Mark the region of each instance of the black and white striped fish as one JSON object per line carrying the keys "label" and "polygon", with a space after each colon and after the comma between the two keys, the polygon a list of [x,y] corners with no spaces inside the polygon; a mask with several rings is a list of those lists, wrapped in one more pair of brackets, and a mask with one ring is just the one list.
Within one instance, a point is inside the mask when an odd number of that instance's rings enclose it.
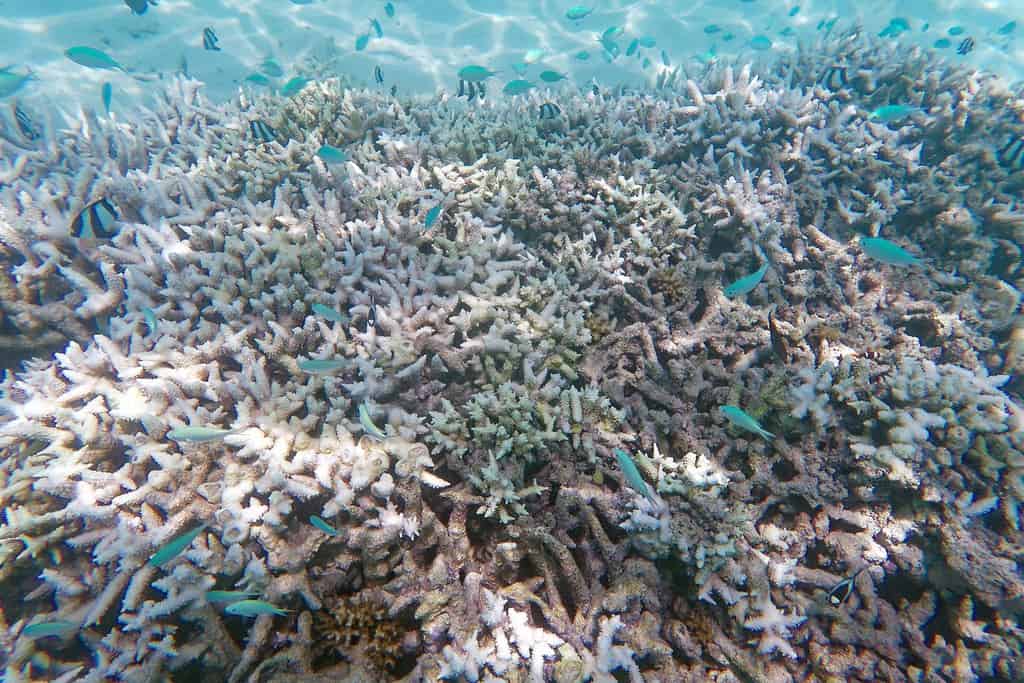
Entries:
{"label": "black and white striped fish", "polygon": [[222,49],[218,45],[219,40],[214,31],[211,27],[205,27],[203,30],[203,46],[205,50],[215,51],[219,51]]}
{"label": "black and white striped fish", "polygon": [[22,135],[27,139],[33,141],[39,139],[40,133],[35,124],[27,113],[22,109],[18,103],[14,104],[14,115],[17,126]]}
{"label": "black and white striped fish", "polygon": [[390,93],[392,97],[398,96],[397,95],[397,85],[393,84],[390,89]]}
{"label": "black and white striped fish", "polygon": [[486,89],[483,81],[476,83],[480,99],[484,99],[486,96]]}
{"label": "black and white striped fish", "polygon": [[974,39],[970,37],[963,39],[959,45],[957,49],[957,53],[961,55],[966,55],[971,52],[975,45]]}
{"label": "black and white striped fish", "polygon": [[848,87],[849,82],[848,78],[847,67],[839,65],[833,65],[827,69],[822,80],[823,85],[830,90],[835,91]]}
{"label": "black and white striped fish", "polygon": [[1024,170],[1024,137],[1016,136],[1012,136],[1006,144],[996,152],[996,158],[1000,165],[1016,171]]}
{"label": "black and white striped fish", "polygon": [[371,296],[367,312],[366,329],[367,334],[369,334],[371,328],[376,327],[377,318],[377,314],[375,302],[373,296]]}
{"label": "black and white striped fish", "polygon": [[383,80],[384,82],[382,71],[379,65],[374,67],[374,77],[375,81],[378,85],[383,84]]}
{"label": "black and white striped fish", "polygon": [[85,239],[110,239],[118,232],[114,227],[115,223],[120,220],[118,213],[112,204],[105,198],[100,198],[87,205],[76,215],[71,224],[70,231],[74,237]]}
{"label": "black and white striped fish", "polygon": [[855,590],[855,580],[865,568],[862,568],[852,575],[842,580],[832,587],[828,593],[827,598],[830,604],[837,607],[843,604]]}
{"label": "black and white striped fish", "polygon": [[561,115],[561,109],[555,104],[551,102],[546,102],[540,105],[540,119],[554,119]]}
{"label": "black and white striped fish", "polygon": [[271,142],[277,139],[276,131],[271,126],[260,119],[249,122],[249,129],[253,138],[260,142]]}

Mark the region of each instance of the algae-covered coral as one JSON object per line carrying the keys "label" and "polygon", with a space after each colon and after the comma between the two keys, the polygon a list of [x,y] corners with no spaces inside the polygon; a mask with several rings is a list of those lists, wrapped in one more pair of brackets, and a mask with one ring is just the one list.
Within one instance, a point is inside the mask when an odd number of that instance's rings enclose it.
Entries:
{"label": "algae-covered coral", "polygon": [[[721,63],[648,93],[585,92],[560,99],[561,118],[538,122],[537,100],[476,106],[447,97],[399,99],[322,80],[287,102],[273,96],[214,106],[183,80],[130,127],[90,115],[28,150],[4,140],[0,227],[5,332],[29,350],[68,340],[60,353],[7,373],[0,398],[0,593],[25,597],[2,605],[5,680],[623,680],[1009,680],[1023,676],[1021,534],[1020,289],[1024,215],[1016,209],[1021,170],[1002,166],[992,151],[1007,135],[1024,135],[1024,96],[995,80],[849,33],[763,73]],[[68,218],[97,195],[117,203],[125,219],[113,241],[87,244],[67,235]],[[898,242],[924,261],[906,268],[869,262],[855,238],[870,234]],[[251,618],[228,613],[207,591],[243,590],[275,609]],[[743,406],[775,439],[738,432],[720,416],[721,405]],[[912,124],[880,124],[869,113],[893,101],[921,108]],[[181,554],[157,568],[147,561],[164,543],[208,523]],[[821,84],[824,63],[843,63],[856,78],[836,92]],[[627,451],[650,490],[625,483],[612,449]],[[749,293],[729,299],[722,289],[768,263],[763,279]],[[223,428],[216,440],[171,440],[167,432],[188,426]],[[323,144],[346,145],[349,162],[327,166],[315,153]],[[255,119],[280,131],[273,143],[247,135]],[[70,624],[59,636],[33,637],[28,625]],[[788,352],[774,353],[767,322],[770,310]],[[853,586],[838,606],[826,594],[845,577]],[[438,204],[445,209],[428,229],[423,216]]]}

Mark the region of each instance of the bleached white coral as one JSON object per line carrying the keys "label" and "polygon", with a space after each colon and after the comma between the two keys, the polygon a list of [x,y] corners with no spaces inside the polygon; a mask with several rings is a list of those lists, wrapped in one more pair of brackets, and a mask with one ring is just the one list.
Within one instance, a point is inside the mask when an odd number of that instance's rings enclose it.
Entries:
{"label": "bleached white coral", "polygon": [[515,646],[521,657],[529,662],[529,675],[532,683],[543,683],[545,679],[543,670],[544,660],[555,656],[557,647],[564,642],[555,634],[529,623],[529,616],[527,612],[510,608],[508,612],[508,620],[510,636],[510,640]]}
{"label": "bleached white coral", "polygon": [[704,490],[712,496],[717,496],[723,487],[729,484],[729,476],[725,469],[704,453],[687,452],[681,460],[676,460],[660,452],[657,444],[655,443],[650,460],[658,469],[657,487],[658,493],[686,495],[694,490]]}
{"label": "bleached white coral", "polygon": [[794,614],[787,614],[777,608],[772,601],[770,593],[766,592],[760,596],[760,600],[752,605],[760,614],[755,617],[750,617],[744,621],[744,627],[748,629],[761,632],[758,648],[758,652],[765,654],[776,652],[792,659],[798,659],[796,652],[787,641],[791,638],[790,629],[798,626],[806,620],[806,616],[798,616]]}
{"label": "bleached white coral", "polygon": [[480,679],[481,672],[489,663],[494,653],[494,644],[482,648],[478,641],[478,634],[476,630],[457,648],[447,644],[443,649],[444,663],[439,674],[440,678],[448,680],[454,680],[463,677],[470,683],[477,683]]}
{"label": "bleached white coral", "polygon": [[623,645],[618,645],[614,642],[616,634],[624,625],[618,614],[610,617],[602,617],[599,631],[595,644],[595,653],[584,653],[586,668],[583,678],[590,677],[594,683],[613,683],[617,680],[613,673],[618,670],[624,670],[629,677],[630,683],[644,683],[644,678],[635,659],[636,653],[628,647]]}
{"label": "bleached white coral", "polygon": [[802,419],[810,415],[815,422],[818,428],[823,428],[832,423],[835,417],[835,410],[829,406],[830,398],[829,392],[832,386],[834,367],[831,363],[827,362],[816,368],[808,367],[799,369],[797,375],[803,382],[792,389],[792,395],[796,403],[791,411],[791,416]]}

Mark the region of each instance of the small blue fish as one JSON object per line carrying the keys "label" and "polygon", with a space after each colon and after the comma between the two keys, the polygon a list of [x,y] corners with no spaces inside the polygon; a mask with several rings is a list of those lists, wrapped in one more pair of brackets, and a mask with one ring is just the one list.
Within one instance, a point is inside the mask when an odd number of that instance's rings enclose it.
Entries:
{"label": "small blue fish", "polygon": [[268,602],[260,600],[247,599],[232,603],[225,609],[225,613],[236,616],[253,617],[264,615],[272,615],[283,616],[288,614],[287,610],[283,610]]}
{"label": "small blue fish", "polygon": [[896,104],[885,105],[876,109],[869,114],[869,119],[881,121],[885,123],[895,122],[922,110],[918,107],[908,105]]}
{"label": "small blue fish", "polygon": [[364,50],[367,46],[369,42],[370,38],[370,34],[362,34],[358,36],[355,43],[355,47],[356,51],[360,51]]}
{"label": "small blue fish", "polygon": [[440,216],[443,208],[441,204],[439,204],[429,209],[425,217],[424,225],[426,229],[430,229],[436,222]]}
{"label": "small blue fish", "polygon": [[27,626],[22,631],[22,635],[28,638],[33,639],[54,636],[61,636],[76,631],[80,628],[79,624],[73,622],[60,620],[33,623]]}
{"label": "small blue fish", "polygon": [[946,38],[942,38],[935,40],[933,46],[938,49],[946,49],[952,46],[952,41]]}
{"label": "small blue fish", "polygon": [[320,517],[313,514],[309,519],[310,523],[315,527],[329,536],[338,536],[340,532]]}
{"label": "small blue fish", "polygon": [[66,50],[65,55],[70,59],[76,63],[89,68],[98,69],[108,69],[125,71],[124,67],[105,53],[95,48],[84,46],[76,46]]}
{"label": "small blue fish", "polygon": [[545,55],[544,50],[538,49],[530,49],[524,56],[524,62],[529,65],[531,65],[541,60]]}
{"label": "small blue fish", "polygon": [[342,150],[330,145],[322,145],[318,150],[316,154],[326,163],[331,164],[338,164],[343,163],[348,160],[348,155]]}
{"label": "small blue fish", "polygon": [[477,83],[485,80],[500,73],[499,71],[493,71],[482,66],[478,65],[469,65],[461,68],[458,72],[459,79],[471,83]]}
{"label": "small blue fish", "polygon": [[706,52],[696,55],[696,59],[703,64],[711,64],[717,61],[717,55],[716,46],[712,45]]}
{"label": "small blue fish", "polygon": [[142,311],[146,324],[149,329],[149,333],[152,334],[156,332],[158,325],[158,320],[152,308],[146,307],[142,309]]}
{"label": "small blue fish", "polygon": [[572,21],[577,21],[581,20],[593,12],[593,9],[581,5],[577,5],[570,8],[566,13],[566,18]]}
{"label": "small blue fish", "polygon": [[567,75],[551,70],[546,70],[539,73],[539,78],[544,81],[550,83],[558,82],[567,78]]}
{"label": "small blue fish", "polygon": [[383,84],[384,80],[381,68],[378,64],[374,68],[374,78],[375,82],[379,85]]}
{"label": "small blue fish", "polygon": [[719,32],[722,29],[716,24],[709,24],[704,27],[703,32],[709,35]]}
{"label": "small blue fish", "polygon": [[788,17],[793,17],[797,15],[800,11],[800,6],[793,6],[788,13]]}
{"label": "small blue fish", "polygon": [[671,65],[670,59],[667,51],[663,49],[661,52],[661,56],[662,64],[666,67],[670,67]]}
{"label": "small blue fish", "polygon": [[171,440],[195,443],[205,443],[220,440],[233,433],[235,430],[196,426],[190,426],[173,429],[167,432],[166,437]]}
{"label": "small blue fish", "polygon": [[948,35],[953,36],[958,36],[964,33],[964,28],[958,25],[954,25],[947,30]]}
{"label": "small blue fish", "polygon": [[772,48],[773,42],[767,36],[761,35],[756,35],[751,39],[749,44],[752,49],[759,50],[767,50]]}
{"label": "small blue fish", "polygon": [[599,39],[601,41],[612,41],[616,39],[624,33],[624,28],[617,26],[611,26],[602,33]]}
{"label": "small blue fish", "polygon": [[149,559],[147,563],[153,567],[159,567],[173,559],[189,547],[192,543],[210,524],[204,523],[198,527],[190,531],[180,535],[172,539],[154,553]]}
{"label": "small blue fish", "polygon": [[319,303],[315,303],[310,306],[313,313],[333,322],[344,323],[348,322],[348,318],[340,312],[333,308]]}
{"label": "small blue fish", "polygon": [[267,77],[262,74],[258,73],[254,73],[247,76],[244,80],[251,83],[262,86],[269,86],[271,82]]}
{"label": "small blue fish", "polygon": [[205,593],[206,600],[211,603],[226,602],[234,602],[254,597],[259,594],[253,591],[231,590],[210,590]]}
{"label": "small blue fish", "polygon": [[345,358],[334,358],[332,359],[306,359],[297,361],[298,369],[310,374],[323,374],[330,373],[345,368],[348,362]]}
{"label": "small blue fish", "polygon": [[273,59],[267,58],[260,66],[259,71],[271,77],[278,78],[284,75],[284,69]]}
{"label": "small blue fish", "polygon": [[733,282],[724,289],[725,297],[732,298],[744,295],[753,290],[762,280],[768,269],[768,263],[765,263],[756,271]]}
{"label": "small blue fish", "polygon": [[640,473],[633,459],[623,450],[617,448],[613,450],[625,478],[626,483],[637,492],[646,497],[651,498],[651,493],[650,488]]}
{"label": "small blue fish", "polygon": [[768,440],[774,439],[775,435],[763,429],[758,421],[737,406],[727,405],[722,405],[720,410],[730,422],[736,426],[759,435]]}
{"label": "small blue fish", "polygon": [[1017,25],[1017,21],[1010,21],[1000,27],[997,31],[998,35],[1004,36],[1012,34],[1015,30]]}
{"label": "small blue fish", "polygon": [[358,415],[360,424],[368,436],[376,440],[381,441],[387,438],[387,434],[375,425],[370,416],[365,403],[362,403],[358,408]]}
{"label": "small blue fish", "polygon": [[656,47],[656,39],[651,36],[641,36],[639,39],[639,46],[648,49]]}
{"label": "small blue fish", "polygon": [[112,96],[112,85],[108,82],[104,82],[101,87],[101,98],[105,111],[109,116]]}
{"label": "small blue fish", "polygon": [[375,17],[370,20],[371,29],[372,28],[378,39],[383,38],[383,31],[380,23]]}
{"label": "small blue fish", "polygon": [[890,23],[886,27],[881,30],[878,34],[879,37],[897,37],[905,30],[897,24]]}
{"label": "small blue fish", "polygon": [[12,71],[13,65],[0,68],[0,98],[6,97],[12,95],[17,92],[28,82],[36,78],[31,71],[23,74]]}
{"label": "small blue fish", "polygon": [[625,54],[627,58],[635,54],[640,44],[638,39],[633,39],[629,44],[627,48]]}
{"label": "small blue fish", "polygon": [[887,264],[902,266],[921,264],[921,259],[913,255],[898,245],[884,238],[872,237],[865,237],[860,240],[861,248],[865,254],[874,259]]}
{"label": "small blue fish", "polygon": [[392,2],[387,2],[384,7],[386,14],[388,18],[394,18],[395,14],[395,8]]}
{"label": "small blue fish", "polygon": [[296,76],[287,81],[281,89],[280,94],[285,97],[289,97],[298,93],[310,82],[308,79],[298,76]]}
{"label": "small blue fish", "polygon": [[510,81],[504,86],[503,91],[506,95],[513,96],[524,94],[534,88],[534,84],[529,81],[522,79],[515,79]]}
{"label": "small blue fish", "polygon": [[590,59],[590,53],[585,50],[581,50],[575,54],[575,59],[582,61],[586,61]]}

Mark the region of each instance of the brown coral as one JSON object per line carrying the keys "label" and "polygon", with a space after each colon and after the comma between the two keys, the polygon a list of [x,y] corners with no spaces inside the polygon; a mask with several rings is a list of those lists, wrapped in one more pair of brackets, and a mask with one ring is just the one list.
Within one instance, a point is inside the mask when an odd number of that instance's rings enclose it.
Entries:
{"label": "brown coral", "polygon": [[386,608],[375,604],[369,600],[346,597],[336,597],[324,602],[324,609],[316,613],[314,621],[314,654],[322,659],[342,657],[351,661],[360,661],[370,664],[380,674],[393,675],[401,663],[406,632],[398,620],[388,616]]}

